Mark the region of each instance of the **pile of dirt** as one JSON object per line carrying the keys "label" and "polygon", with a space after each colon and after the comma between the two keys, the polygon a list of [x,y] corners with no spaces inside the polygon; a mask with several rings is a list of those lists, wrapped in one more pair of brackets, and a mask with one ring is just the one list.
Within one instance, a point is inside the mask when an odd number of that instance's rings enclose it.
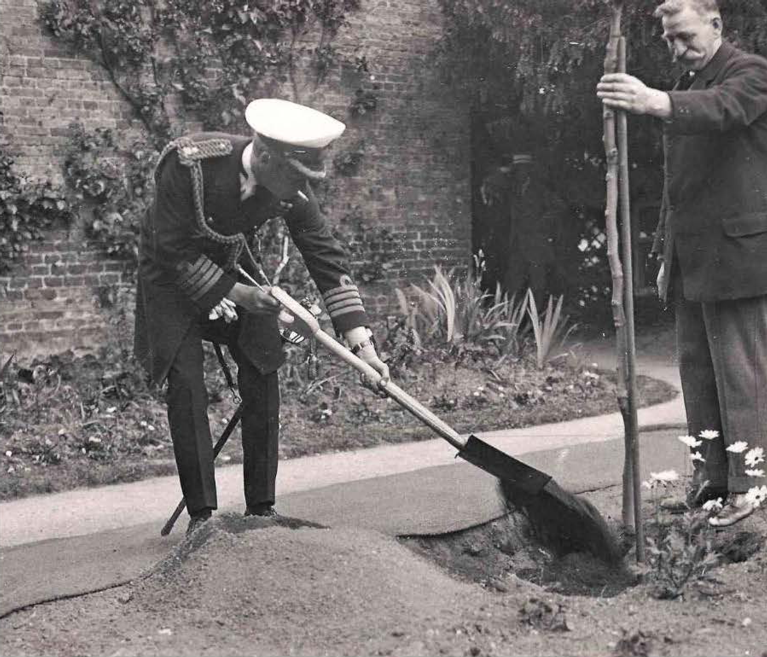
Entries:
{"label": "pile of dirt", "polygon": [[[223,515],[213,519],[141,581],[108,591],[33,607],[0,619],[0,655],[254,655],[559,655],[582,656],[611,655],[763,655],[767,640],[767,560],[760,550],[743,562],[721,565],[702,586],[690,585],[682,597],[672,601],[654,598],[650,583],[639,583],[628,569],[610,571],[582,554],[558,560],[542,553],[526,534],[523,524],[499,522],[458,535],[428,539],[393,539],[371,531],[313,526]],[[609,489],[589,498],[613,518],[621,500],[618,489]],[[745,522],[743,529],[764,532],[767,526],[762,513]]]}

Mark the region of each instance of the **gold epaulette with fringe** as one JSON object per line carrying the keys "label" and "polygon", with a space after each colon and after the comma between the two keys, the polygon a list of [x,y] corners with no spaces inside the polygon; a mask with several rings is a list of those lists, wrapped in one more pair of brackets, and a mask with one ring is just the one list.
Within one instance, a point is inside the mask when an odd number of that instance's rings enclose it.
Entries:
{"label": "gold epaulette with fringe", "polygon": [[213,138],[199,141],[195,141],[187,137],[182,137],[172,141],[166,145],[159,157],[155,171],[155,177],[159,169],[160,165],[168,154],[175,150],[178,154],[179,162],[187,166],[191,166],[195,163],[205,159],[227,156],[233,152],[233,146],[230,140],[223,138]]}
{"label": "gold epaulette with fringe", "polygon": [[200,162],[206,159],[230,155],[233,151],[233,146],[230,140],[223,138],[214,138],[198,141],[193,140],[187,137],[181,137],[169,143],[163,150],[159,158],[155,173],[155,177],[164,158],[175,149],[178,153],[179,162],[189,168],[190,172],[197,227],[201,234],[217,244],[225,245],[228,249],[228,254],[225,270],[233,271],[244,252],[250,262],[255,263],[254,259],[246,238],[242,233],[230,235],[224,235],[214,230],[209,226],[204,213],[204,199],[203,174]]}

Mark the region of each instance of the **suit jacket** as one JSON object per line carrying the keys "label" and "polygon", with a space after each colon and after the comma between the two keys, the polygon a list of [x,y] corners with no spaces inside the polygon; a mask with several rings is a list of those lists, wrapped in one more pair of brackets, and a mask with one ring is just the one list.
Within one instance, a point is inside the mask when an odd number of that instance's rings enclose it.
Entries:
{"label": "suit jacket", "polygon": [[[340,332],[368,323],[357,288],[351,279],[345,254],[320,213],[316,198],[308,184],[304,192],[309,201],[294,196],[288,210],[265,188],[257,186],[255,194],[241,202],[240,179],[243,152],[250,138],[220,133],[200,133],[174,142],[163,154],[155,175],[156,189],[154,201],[141,224],[135,336],[135,354],[157,383],[165,379],[181,341],[193,323],[206,318],[210,310],[226,296],[237,280],[233,259],[235,241],[272,218],[283,217],[313,279],[318,286],[335,329]],[[284,360],[275,318],[268,319],[240,311],[241,321],[238,343],[248,358],[264,372],[274,371]],[[196,196],[203,203],[201,208],[195,201]]]}
{"label": "suit jacket", "polygon": [[[751,297],[767,294],[767,59],[741,51],[724,42],[707,66],[697,74],[689,90],[671,90],[672,117],[664,125],[665,181],[660,218],[653,251],[663,254],[670,282],[672,273],[681,275],[685,299],[702,302]],[[667,299],[668,288],[658,292]]]}

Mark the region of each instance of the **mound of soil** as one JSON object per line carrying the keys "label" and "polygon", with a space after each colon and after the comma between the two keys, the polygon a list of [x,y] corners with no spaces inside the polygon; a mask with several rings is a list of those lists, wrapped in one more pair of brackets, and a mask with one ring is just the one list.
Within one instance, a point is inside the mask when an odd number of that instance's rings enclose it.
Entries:
{"label": "mound of soil", "polygon": [[[737,563],[721,562],[704,579],[693,581],[675,601],[656,598],[650,579],[638,584],[635,570],[627,566],[612,570],[584,555],[572,554],[558,561],[535,543],[517,518],[445,537],[394,539],[370,531],[325,528],[261,519],[224,516],[212,519],[141,581],[111,590],[33,607],[0,619],[0,655],[254,655],[573,655],[672,655],[677,656],[764,655],[767,644],[767,561],[762,550]],[[588,496],[610,519],[619,512],[620,492],[616,487]],[[740,530],[764,535],[767,525],[762,512],[744,522]]]}

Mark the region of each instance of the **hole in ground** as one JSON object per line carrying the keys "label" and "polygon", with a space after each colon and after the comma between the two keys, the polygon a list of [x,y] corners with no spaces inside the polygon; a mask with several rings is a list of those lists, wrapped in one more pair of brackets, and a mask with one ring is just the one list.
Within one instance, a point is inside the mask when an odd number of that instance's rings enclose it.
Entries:
{"label": "hole in ground", "polygon": [[614,596],[636,583],[636,578],[621,564],[611,566],[589,554],[573,553],[558,558],[535,539],[525,518],[519,514],[509,514],[493,521],[464,530],[434,536],[402,536],[400,541],[415,552],[428,558],[453,575],[479,584],[489,589],[504,592],[509,588],[505,580],[512,575],[535,583],[545,588],[565,595]]}
{"label": "hole in ground", "polygon": [[[610,597],[617,595],[638,583],[636,574],[626,567],[634,562],[633,536],[617,532],[625,560],[613,567],[587,553],[572,553],[559,557],[541,545],[524,516],[517,513],[511,513],[489,523],[446,534],[426,536],[403,536],[398,539],[411,550],[431,560],[454,576],[477,583],[488,589],[503,593],[510,589],[508,579],[513,576],[535,583],[550,591],[566,595]],[[709,548],[718,555],[718,562],[711,568],[746,561],[763,548],[766,538],[753,531],[716,532]],[[657,535],[657,529],[649,522],[646,530],[649,536]],[[670,522],[681,523],[682,518],[668,518]]]}

